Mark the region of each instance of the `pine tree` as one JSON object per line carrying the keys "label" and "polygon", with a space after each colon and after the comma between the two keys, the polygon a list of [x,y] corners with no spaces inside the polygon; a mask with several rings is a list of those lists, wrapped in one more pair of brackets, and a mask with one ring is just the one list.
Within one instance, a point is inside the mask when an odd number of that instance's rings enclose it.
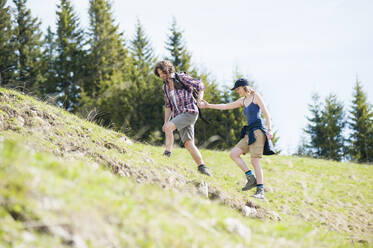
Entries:
{"label": "pine tree", "polygon": [[298,156],[304,157],[305,156],[312,157],[312,155],[311,151],[308,146],[309,146],[306,138],[302,133],[302,136],[300,138],[299,145],[298,143],[297,150],[293,155]]}
{"label": "pine tree", "polygon": [[175,67],[176,71],[181,71],[190,72],[191,54],[187,51],[183,37],[183,32],[179,30],[179,28],[177,25],[176,20],[174,17],[173,20],[170,30],[170,34],[168,35],[168,39],[166,42],[166,49],[170,52],[170,56],[167,59],[172,62]]}
{"label": "pine tree", "polygon": [[373,160],[373,122],[373,114],[371,105],[367,101],[366,95],[363,91],[361,84],[357,79],[355,84],[352,105],[348,122],[351,132],[349,139],[349,143],[351,144],[349,151],[352,159],[361,162],[372,162]]}
{"label": "pine tree", "polygon": [[[118,26],[114,24],[114,20],[111,13],[111,6],[107,0],[90,0],[89,17],[90,15],[89,49],[88,54],[87,73],[81,95],[81,105],[78,111],[84,115],[94,110],[101,115],[98,118],[100,123],[105,126],[109,126],[116,130],[124,131],[127,134],[133,136],[140,133],[139,129],[144,127],[142,123],[143,118],[148,117],[141,113],[137,112],[138,105],[143,105],[139,102],[142,98],[143,89],[138,87],[139,82],[137,76],[142,74],[135,67],[134,59],[128,55],[128,51],[123,38],[123,34],[118,32]],[[142,84],[147,82],[141,81]]]}
{"label": "pine tree", "polygon": [[134,58],[134,63],[137,69],[138,69],[144,72],[148,76],[151,72],[152,74],[152,68],[155,62],[155,56],[148,37],[146,35],[143,27],[139,19],[138,18],[135,29],[135,34],[133,38],[130,43],[131,44],[130,48],[132,57]]}
{"label": "pine tree", "polygon": [[56,54],[55,69],[56,73],[55,84],[55,92],[58,96],[57,103],[61,106],[70,111],[74,111],[76,109],[79,99],[80,88],[82,77],[81,71],[84,70],[84,66],[81,62],[85,60],[83,54],[83,32],[79,27],[79,22],[74,12],[70,0],[61,0],[56,13],[57,15],[57,20],[56,49]]}
{"label": "pine tree", "polygon": [[127,115],[126,119],[128,124],[128,128],[131,128],[130,133],[133,133],[135,138],[139,140],[156,143],[160,141],[160,137],[156,137],[155,133],[159,133],[163,121],[162,106],[163,99],[162,94],[161,85],[153,73],[153,67],[156,59],[148,37],[146,35],[140,20],[137,20],[135,28],[135,34],[133,38],[130,42],[130,48],[134,69],[130,79],[131,85],[128,89],[128,93],[127,98],[132,102],[136,102],[136,104],[131,106],[132,108],[131,112],[126,111]]}
{"label": "pine tree", "polygon": [[310,143],[303,148],[307,154],[312,154],[312,156],[318,158],[326,156],[326,152],[324,148],[325,135],[324,130],[322,119],[321,107],[320,98],[318,94],[313,94],[312,97],[313,103],[308,105],[311,116],[306,118],[309,122],[304,130],[305,133],[309,135]]}
{"label": "pine tree", "polygon": [[343,108],[343,104],[337,100],[336,96],[331,94],[325,99],[325,103],[322,105],[320,101],[320,97],[316,94],[312,95],[313,103],[308,106],[312,116],[306,118],[309,122],[304,130],[305,133],[309,135],[309,144],[303,147],[303,153],[318,158],[322,158],[331,159],[339,161],[345,156],[345,139],[343,135],[345,124],[345,114]]}
{"label": "pine tree", "polygon": [[325,133],[324,147],[326,154],[323,155],[329,159],[340,161],[344,157],[345,153],[345,139],[343,135],[343,132],[346,124],[345,119],[345,114],[343,108],[343,104],[337,100],[336,95],[329,95],[325,101],[325,107],[321,114],[322,114],[322,122],[324,127]]}
{"label": "pine tree", "polygon": [[104,91],[107,86],[107,81],[116,78],[121,81],[120,76],[114,74],[119,73],[124,73],[128,59],[128,52],[124,45],[124,41],[122,37],[122,33],[118,33],[119,26],[114,24],[114,20],[112,17],[111,6],[107,0],[89,0],[89,17],[90,21],[89,46],[90,44],[87,68],[88,73],[86,76],[84,87],[84,94],[90,97],[96,97],[100,90]]}
{"label": "pine tree", "polygon": [[19,90],[30,91],[37,94],[38,92],[38,86],[43,83],[44,79],[41,71],[42,67],[42,55],[41,51],[42,43],[41,37],[42,33],[40,29],[40,23],[37,18],[33,18],[30,11],[26,6],[27,0],[13,0],[16,7],[15,10],[15,35],[14,40],[16,48],[16,82],[15,86],[19,87]]}
{"label": "pine tree", "polygon": [[[56,88],[55,90],[56,80],[56,73],[57,75],[55,63],[56,57],[56,48],[55,35],[52,30],[50,26],[48,26],[47,31],[47,33],[44,38],[43,47],[43,72],[45,76],[46,80],[42,87],[41,88],[41,92],[43,96],[50,96],[55,94]],[[55,99],[54,101],[53,99],[52,103],[56,103]]]}
{"label": "pine tree", "polygon": [[7,0],[0,0],[0,86],[5,85],[9,85],[12,80],[14,72],[15,61],[14,60],[15,49],[12,42],[12,36],[13,34],[11,17],[10,12],[10,8],[6,4]]}

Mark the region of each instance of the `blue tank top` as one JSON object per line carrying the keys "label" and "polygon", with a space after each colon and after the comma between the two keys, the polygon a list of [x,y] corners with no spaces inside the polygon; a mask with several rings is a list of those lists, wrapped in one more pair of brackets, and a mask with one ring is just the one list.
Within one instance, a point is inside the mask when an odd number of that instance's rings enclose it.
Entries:
{"label": "blue tank top", "polygon": [[247,121],[247,125],[249,126],[253,123],[257,121],[261,121],[260,113],[261,115],[260,107],[256,104],[253,102],[254,98],[253,99],[251,103],[246,107],[244,103],[245,98],[243,101],[243,111]]}

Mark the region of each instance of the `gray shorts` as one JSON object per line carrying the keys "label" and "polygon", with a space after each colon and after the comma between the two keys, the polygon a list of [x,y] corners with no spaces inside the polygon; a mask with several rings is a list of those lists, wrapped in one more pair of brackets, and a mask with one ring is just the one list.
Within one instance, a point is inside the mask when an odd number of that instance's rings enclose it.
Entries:
{"label": "gray shorts", "polygon": [[185,142],[190,139],[193,140],[194,138],[194,125],[198,118],[198,113],[191,113],[187,112],[178,115],[170,121],[174,123],[176,127],[179,132],[182,143],[186,143]]}

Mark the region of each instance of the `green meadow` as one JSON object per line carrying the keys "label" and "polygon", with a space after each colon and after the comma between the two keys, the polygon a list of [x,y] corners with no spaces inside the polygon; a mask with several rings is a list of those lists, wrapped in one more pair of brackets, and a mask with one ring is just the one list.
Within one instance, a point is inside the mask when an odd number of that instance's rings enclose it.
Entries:
{"label": "green meadow", "polygon": [[[315,247],[373,247],[373,166],[367,165],[279,155],[264,157],[262,163],[265,180],[265,201],[250,197],[255,191],[242,192],[241,187],[246,183],[243,174],[230,158],[227,151],[200,150],[214,177],[207,177],[198,173],[190,155],[183,148],[176,148],[171,159],[162,156],[163,148],[135,142],[124,135],[86,121],[61,109],[17,92],[0,88],[0,247]],[[249,162],[249,155],[244,158]]]}

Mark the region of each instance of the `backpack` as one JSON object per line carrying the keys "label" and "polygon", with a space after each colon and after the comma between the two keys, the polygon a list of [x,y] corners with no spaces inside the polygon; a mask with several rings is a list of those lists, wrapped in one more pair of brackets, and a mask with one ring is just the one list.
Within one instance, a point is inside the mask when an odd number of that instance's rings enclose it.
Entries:
{"label": "backpack", "polygon": [[[180,78],[178,74],[179,73],[175,73],[175,78],[176,80],[184,90],[189,91],[189,92],[192,91],[192,95],[195,101],[197,102],[196,99],[198,99],[198,91],[193,87],[188,87]],[[210,123],[209,121],[204,118],[202,114],[201,109],[197,106],[199,112],[199,116],[201,120],[208,124]],[[185,73],[185,74],[187,73],[183,72],[181,73]]]}

